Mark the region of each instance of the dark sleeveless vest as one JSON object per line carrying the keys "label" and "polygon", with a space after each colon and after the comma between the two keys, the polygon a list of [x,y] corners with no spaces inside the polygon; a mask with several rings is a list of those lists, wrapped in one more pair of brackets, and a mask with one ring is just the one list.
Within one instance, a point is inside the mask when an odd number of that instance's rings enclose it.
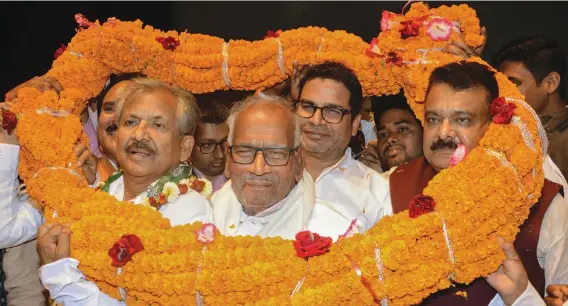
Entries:
{"label": "dark sleeveless vest", "polygon": [[[526,270],[530,281],[539,293],[544,297],[545,287],[544,271],[540,266],[537,260],[537,247],[542,221],[547,210],[555,196],[560,192],[562,187],[545,179],[545,181],[541,196],[536,204],[532,207],[528,218],[521,227],[514,242],[516,250]],[[424,157],[420,157],[398,167],[389,177],[391,200],[394,213],[400,212],[409,208],[409,203],[415,195],[421,194],[427,186],[429,181],[437,174],[434,168],[428,163]],[[497,293],[482,277],[467,285],[456,284],[456,286],[433,294],[419,305],[450,305],[454,306],[463,305],[487,305]],[[454,294],[459,291],[467,291],[467,299]]]}

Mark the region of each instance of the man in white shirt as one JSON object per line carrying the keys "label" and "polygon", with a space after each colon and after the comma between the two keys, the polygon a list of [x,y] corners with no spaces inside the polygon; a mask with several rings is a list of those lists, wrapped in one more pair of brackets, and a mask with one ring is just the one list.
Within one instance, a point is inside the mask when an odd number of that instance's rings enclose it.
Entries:
{"label": "man in white shirt", "polygon": [[196,127],[194,148],[191,155],[190,160],[194,171],[198,178],[204,178],[208,180],[212,183],[213,192],[219,190],[228,180],[224,173],[226,158],[225,146],[227,141],[229,130],[228,126],[226,122],[228,114],[227,107],[216,101],[205,101],[202,103],[198,102],[198,104],[201,114]]}
{"label": "man in white shirt", "polygon": [[[176,176],[177,171],[187,171],[179,164],[188,159],[191,153],[197,115],[197,109],[192,95],[180,89],[172,87],[160,81],[137,79],[133,83],[117,108],[119,124],[116,136],[116,156],[123,170],[122,176],[112,178],[113,182],[107,185],[108,191],[119,200],[129,201],[135,204],[143,204],[149,193],[161,191],[153,189],[168,175]],[[100,291],[94,283],[87,281],[78,269],[79,261],[69,257],[69,247],[70,231],[65,225],[43,225],[38,240],[38,250],[43,265],[40,269],[40,278],[53,299],[66,305],[108,305],[125,304],[109,297]],[[212,222],[211,207],[205,198],[190,189],[186,194],[180,196],[173,202],[158,206],[159,211],[175,225],[181,225],[197,221]]]}
{"label": "man in white shirt", "polygon": [[299,137],[300,133],[298,119],[290,109],[288,102],[283,98],[258,95],[247,98],[234,106],[228,121],[230,131],[228,140],[226,174],[231,180],[212,196],[212,202],[215,224],[223,234],[228,236],[245,235],[268,237],[280,237],[293,240],[296,233],[307,229],[328,237],[335,224],[329,223],[327,227],[312,227],[308,222],[314,206],[313,183],[309,178],[303,177],[301,152]]}
{"label": "man in white shirt", "polygon": [[[384,214],[384,206],[390,203],[387,181],[375,171],[352,158],[348,145],[350,140],[357,132],[361,118],[359,113],[362,105],[362,88],[354,72],[339,63],[327,62],[306,68],[299,83],[299,99],[294,101],[295,111],[301,122],[301,141],[303,149],[304,163],[307,173],[315,182],[315,192],[317,205],[312,214],[311,223],[326,224],[331,221],[324,217],[330,211],[338,212],[337,216],[331,223],[337,224],[339,228],[346,228],[356,218],[359,231],[364,232],[374,225]],[[342,234],[335,231],[335,235]]]}

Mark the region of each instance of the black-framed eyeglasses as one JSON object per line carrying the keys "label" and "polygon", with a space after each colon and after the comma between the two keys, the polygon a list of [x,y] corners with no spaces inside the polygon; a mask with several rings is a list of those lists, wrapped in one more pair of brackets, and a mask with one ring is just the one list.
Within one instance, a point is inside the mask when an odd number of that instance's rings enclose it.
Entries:
{"label": "black-framed eyeglasses", "polygon": [[196,143],[199,148],[199,149],[202,154],[210,154],[214,152],[217,148],[217,146],[220,146],[221,150],[224,150],[227,142],[227,140],[224,140],[220,142],[214,142]]}
{"label": "black-framed eyeglasses", "polygon": [[341,122],[344,116],[351,113],[351,111],[338,106],[328,105],[329,106],[319,107],[311,102],[299,100],[294,100],[293,103],[297,113],[300,117],[307,118],[311,118],[315,114],[316,110],[320,109],[322,117],[325,121],[329,123],[334,124]]}
{"label": "black-framed eyeglasses", "polygon": [[283,166],[288,164],[290,157],[291,153],[296,151],[299,148],[259,148],[250,146],[240,145],[235,146],[229,146],[230,155],[232,160],[236,163],[241,164],[251,164],[255,159],[258,151],[262,152],[262,155],[266,163],[270,166]]}

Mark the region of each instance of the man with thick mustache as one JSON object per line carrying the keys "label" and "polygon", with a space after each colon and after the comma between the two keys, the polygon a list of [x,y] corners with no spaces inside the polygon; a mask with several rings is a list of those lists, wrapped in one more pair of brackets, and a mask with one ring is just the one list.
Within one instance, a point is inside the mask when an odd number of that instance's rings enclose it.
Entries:
{"label": "man with thick mustache", "polygon": [[[193,136],[198,112],[193,96],[187,92],[159,81],[144,79],[135,79],[126,89],[117,106],[116,111],[119,124],[116,133],[116,157],[123,171],[111,176],[103,188],[118,199],[138,204],[147,205],[149,195],[161,192],[165,182],[172,182],[176,183],[185,178],[191,171],[184,163],[190,155],[193,147]],[[108,305],[125,304],[109,297],[100,291],[94,283],[87,281],[78,269],[79,262],[70,257],[70,230],[66,226],[58,224],[46,224],[39,229],[38,250],[43,265],[40,269],[40,277],[45,288],[49,290],[51,297],[59,303],[78,305]],[[212,222],[211,208],[207,200],[192,190],[156,208],[175,225],[181,225],[197,221]]]}
{"label": "man with thick mustache", "polygon": [[[356,219],[358,232],[364,232],[374,225],[385,213],[385,205],[390,206],[387,181],[376,172],[353,158],[348,147],[351,137],[357,133],[361,118],[359,113],[362,105],[362,87],[354,73],[342,64],[334,62],[321,63],[304,69],[299,85],[299,99],[294,101],[295,112],[300,119],[302,132],[301,139],[306,172],[315,182],[316,205],[311,217],[313,223],[328,224],[337,224],[337,228],[346,228]],[[331,221],[326,217],[330,211],[338,212]],[[338,231],[333,234],[335,238],[342,233]]]}
{"label": "man with thick mustache", "polygon": [[[423,143],[424,156],[399,166],[389,177],[393,214],[407,209],[412,198],[421,193],[431,179],[440,171],[450,166],[450,159],[454,157],[458,147],[470,151],[476,147],[491,123],[490,104],[499,94],[498,85],[493,72],[483,65],[472,62],[459,62],[437,68],[431,74],[426,96]],[[568,214],[564,197],[558,193],[561,187],[546,180],[539,202],[532,208],[529,218],[522,227],[515,241],[515,246],[522,262],[527,270],[530,281],[534,286],[527,286],[527,294],[536,294],[535,288],[543,296],[545,286],[556,283],[565,284],[568,280],[568,255],[566,251],[568,240],[566,233]],[[491,302],[498,306],[502,300],[484,279],[478,279],[468,286],[459,285],[435,294],[423,302],[422,305],[486,305]],[[458,291],[467,291],[467,300],[454,293]]]}
{"label": "man with thick mustache", "polygon": [[[314,192],[314,183],[309,175],[303,171],[302,158],[303,150],[300,146],[300,127],[298,118],[291,109],[289,103],[285,98],[268,96],[263,94],[250,97],[236,104],[232,109],[228,121],[230,132],[228,139],[226,173],[231,180],[212,196],[212,202],[215,224],[223,234],[228,236],[245,235],[294,239],[296,233],[307,230],[337,239],[336,232],[345,233],[349,226],[334,221],[343,217],[339,211],[321,211],[321,204],[315,201]],[[319,219],[313,219],[314,213],[319,213]]]}
{"label": "man with thick mustache", "polygon": [[98,118],[97,123],[97,134],[99,149],[101,156],[98,161],[97,167],[97,171],[100,181],[105,182],[112,174],[118,170],[119,166],[116,160],[116,138],[115,136],[117,128],[116,108],[121,93],[127,86],[132,84],[132,78],[142,77],[137,73],[124,73],[126,74],[111,75],[103,91],[96,97]]}

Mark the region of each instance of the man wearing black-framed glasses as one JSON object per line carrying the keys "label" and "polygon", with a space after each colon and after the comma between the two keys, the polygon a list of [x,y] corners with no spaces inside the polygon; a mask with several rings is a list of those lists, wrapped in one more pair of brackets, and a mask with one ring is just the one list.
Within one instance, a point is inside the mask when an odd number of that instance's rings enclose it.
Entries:
{"label": "man wearing black-framed glasses", "polygon": [[199,102],[198,105],[200,109],[201,113],[196,129],[195,138],[195,144],[190,159],[195,174],[200,178],[205,178],[212,182],[213,192],[221,188],[227,179],[224,173],[226,158],[226,148],[229,129],[226,122],[228,114],[227,108],[220,103],[215,101],[211,102],[207,101],[206,103]]}
{"label": "man wearing black-framed glasses", "polygon": [[228,139],[229,145],[226,149],[228,155],[225,172],[230,179],[211,199],[215,224],[223,234],[228,236],[245,235],[268,237],[281,237],[287,239],[293,239],[296,233],[306,229],[315,201],[313,194],[313,182],[304,179],[303,173],[302,150],[299,146],[300,142],[300,133],[298,121],[291,109],[288,101],[282,98],[257,95],[248,98],[236,104],[232,109],[228,121],[230,131]]}
{"label": "man wearing black-framed glasses", "polygon": [[[360,110],[362,106],[363,94],[361,84],[352,70],[338,62],[326,62],[304,69],[300,80],[298,98],[293,101],[293,106],[301,125],[301,144],[303,148],[304,166],[311,179],[315,182],[315,190],[316,204],[310,220],[310,224],[333,224],[338,231],[330,234],[334,236],[344,233],[338,229],[347,229],[353,220],[357,219],[357,230],[362,233],[373,226],[385,213],[385,207],[390,207],[388,182],[376,172],[354,159],[348,146],[352,136],[356,136],[361,120]],[[328,214],[331,210],[340,214]]]}

